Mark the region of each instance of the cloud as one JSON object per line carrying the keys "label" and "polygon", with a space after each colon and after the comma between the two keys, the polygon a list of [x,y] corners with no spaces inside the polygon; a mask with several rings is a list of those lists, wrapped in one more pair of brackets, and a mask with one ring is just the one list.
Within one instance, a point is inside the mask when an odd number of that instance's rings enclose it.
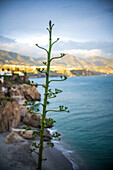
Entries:
{"label": "cloud", "polygon": [[29,36],[24,34],[24,36],[20,36],[16,38],[16,42],[22,44],[28,44],[32,46],[36,44],[37,43],[39,43],[41,45],[47,45],[48,43],[48,35],[39,35],[41,36],[37,35],[29,35]]}
{"label": "cloud", "polygon": [[35,57],[35,58],[42,57],[46,56],[46,53],[43,51],[39,49],[35,46],[33,47],[34,46],[30,46],[26,44],[21,44],[15,43],[17,44],[13,44],[3,43],[5,44],[1,43],[3,44],[0,43],[0,49],[3,50],[14,52],[19,53],[22,55],[28,56]]}
{"label": "cloud", "polygon": [[71,50],[66,50],[60,51],[56,51],[55,54],[58,55],[58,53],[63,53],[68,54],[82,58],[85,58],[91,56],[103,56],[103,54],[101,50],[99,49],[94,49],[90,50],[84,49],[74,49],[76,50],[73,49]]}
{"label": "cloud", "polygon": [[22,55],[29,56],[37,58],[40,57],[44,57],[46,56],[46,52],[36,47],[35,45],[37,42],[38,41],[40,46],[41,45],[44,44],[45,46],[48,42],[47,41],[47,37],[43,35],[44,36],[33,36],[35,37],[29,36],[30,37],[24,36],[23,38],[20,36],[15,39],[10,38],[2,36],[0,36],[0,49],[3,50],[19,53]]}
{"label": "cloud", "polygon": [[113,58],[113,42],[109,42],[103,41],[104,42],[94,41],[81,42],[73,41],[60,41],[54,49],[56,51],[61,51],[74,55],[81,57],[93,56],[97,55],[95,56],[109,57]]}
{"label": "cloud", "polygon": [[70,41],[70,40],[65,41],[65,38],[64,40],[59,42],[57,46],[58,48],[63,49],[63,48],[68,49],[89,49],[87,50],[96,49],[107,50],[107,49],[111,50],[109,49],[113,49],[112,46],[113,48],[113,42],[101,41],[85,41],[83,42],[74,40]]}
{"label": "cloud", "polygon": [[10,38],[2,36],[1,34],[0,37],[0,43],[15,43],[15,39]]}
{"label": "cloud", "polygon": [[[59,56],[61,52],[62,53],[67,53],[78,57],[83,58],[91,56],[99,56],[104,57],[113,58],[113,42],[94,42],[96,41],[89,42],[91,41],[85,42],[77,42],[73,40],[71,41],[67,38],[63,38],[63,41],[59,41],[54,47],[53,45],[52,56]],[[21,53],[19,54],[37,58],[40,57],[44,57],[47,55],[46,52],[40,49],[35,46],[36,43],[39,43],[39,45],[44,47],[48,49],[48,36],[44,35],[39,36],[35,35],[36,36],[30,35],[29,37],[25,36],[23,37],[25,38],[20,37],[20,36],[15,39],[8,38],[6,37],[0,36],[0,49],[14,52]],[[57,39],[55,35],[53,38],[53,42],[54,41]]]}

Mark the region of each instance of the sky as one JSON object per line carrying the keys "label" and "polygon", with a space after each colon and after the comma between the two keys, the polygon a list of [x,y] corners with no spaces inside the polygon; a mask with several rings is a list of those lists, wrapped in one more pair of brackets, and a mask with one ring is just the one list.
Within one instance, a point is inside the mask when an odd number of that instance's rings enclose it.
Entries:
{"label": "sky", "polygon": [[42,46],[48,48],[48,33],[47,29],[49,20],[51,20],[55,24],[53,28],[53,42],[58,38],[60,38],[59,42],[55,44],[53,48],[52,55],[57,56],[61,53],[67,53],[79,57],[84,58],[92,56],[97,56],[109,58],[113,58],[113,0],[0,0],[0,49],[19,53],[23,55],[34,57],[42,57],[46,56],[46,52],[39,49],[34,45],[37,43]]}

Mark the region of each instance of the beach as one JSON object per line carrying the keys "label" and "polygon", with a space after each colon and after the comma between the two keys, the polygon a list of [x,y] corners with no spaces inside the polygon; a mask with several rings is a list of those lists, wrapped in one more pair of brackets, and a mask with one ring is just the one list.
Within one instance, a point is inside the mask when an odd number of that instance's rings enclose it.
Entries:
{"label": "beach", "polygon": [[[10,133],[8,132],[4,133],[1,133],[0,136],[0,170],[20,170],[36,170],[37,168],[37,156],[33,153],[34,154],[30,154],[29,149],[31,145],[33,142],[33,140],[26,140],[23,142],[10,144],[6,144],[5,142],[6,136]],[[44,152],[44,158],[48,158],[47,159],[46,161],[43,161],[43,165],[42,169],[45,170],[73,170],[72,164],[71,163],[60,151],[55,148],[46,148]]]}

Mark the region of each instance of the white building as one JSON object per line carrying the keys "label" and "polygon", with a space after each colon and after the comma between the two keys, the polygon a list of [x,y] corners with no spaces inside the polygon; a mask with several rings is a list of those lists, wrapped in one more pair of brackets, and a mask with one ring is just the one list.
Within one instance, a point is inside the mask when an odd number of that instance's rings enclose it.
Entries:
{"label": "white building", "polygon": [[12,76],[12,72],[10,71],[5,71],[5,75],[10,76]]}
{"label": "white building", "polygon": [[[4,77],[0,77],[0,80],[3,84],[4,80]],[[0,70],[0,74],[1,76],[4,75],[4,71]]]}
{"label": "white building", "polygon": [[[10,71],[2,71],[0,68],[0,76],[7,75],[8,76],[12,76],[12,72]],[[3,84],[4,80],[4,77],[0,77],[0,80]]]}

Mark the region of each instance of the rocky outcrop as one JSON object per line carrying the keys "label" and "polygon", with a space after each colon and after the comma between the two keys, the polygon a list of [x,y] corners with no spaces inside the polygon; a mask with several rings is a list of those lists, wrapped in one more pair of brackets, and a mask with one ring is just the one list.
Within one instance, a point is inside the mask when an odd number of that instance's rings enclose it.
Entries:
{"label": "rocky outcrop", "polygon": [[18,86],[14,86],[16,87],[12,87],[9,92],[10,92],[10,96],[12,97],[19,96],[23,96],[23,92],[18,89]]}
{"label": "rocky outcrop", "polygon": [[12,128],[12,129],[11,133],[15,132],[16,133],[20,136],[25,139],[34,139],[33,132],[33,130],[17,129],[13,128]]}
{"label": "rocky outcrop", "polygon": [[22,116],[24,120],[24,116],[25,118],[29,113],[29,109],[31,108],[21,105],[20,106],[20,112],[21,118]]}
{"label": "rocky outcrop", "polygon": [[19,135],[15,132],[13,131],[8,135],[7,136],[5,142],[5,143],[9,143],[7,144],[11,143],[15,143],[24,142],[26,140],[24,139]]}
{"label": "rocky outcrop", "polygon": [[[13,143],[22,142],[26,140],[24,139],[34,139],[33,133],[35,132],[33,131],[37,132],[38,136],[40,133],[40,129],[38,131],[37,128],[41,127],[41,123],[42,116],[39,114],[29,113],[29,110],[30,108],[26,106],[23,106],[26,100],[36,101],[37,99],[39,102],[40,98],[40,94],[37,90],[35,86],[28,85],[26,84],[20,84],[18,85],[12,85],[12,87],[8,89],[8,96],[11,96],[9,97],[5,97],[5,93],[1,91],[0,92],[0,133],[7,131],[11,131],[11,132],[6,138],[5,142],[8,143]],[[23,126],[23,123],[32,127],[35,127],[36,129],[37,130],[35,130],[15,129],[15,128]],[[48,130],[45,129],[44,132],[44,141],[50,141],[52,138]],[[47,119],[48,123],[47,127],[51,127],[53,125],[49,124],[49,119],[48,121]]]}
{"label": "rocky outcrop", "polygon": [[13,97],[20,96],[24,97],[24,101],[26,98],[26,100],[39,101],[40,99],[40,94],[36,88],[37,87],[25,84],[19,84],[19,85],[14,87],[13,89],[13,86],[10,90],[10,96]]}
{"label": "rocky outcrop", "polygon": [[50,141],[52,138],[50,133],[46,128],[44,131],[44,141]]}
{"label": "rocky outcrop", "polygon": [[[29,114],[31,113],[27,112],[23,120],[23,124],[24,123],[27,125],[31,125],[29,126],[40,128],[41,126],[41,122],[40,124],[42,117],[40,114],[33,114],[35,113]],[[46,128],[51,128],[53,125],[49,123],[49,119],[46,119],[47,123]],[[28,107],[28,109],[29,109],[29,108]]]}
{"label": "rocky outcrop", "polygon": [[35,86],[26,85],[28,86],[23,85],[25,86],[22,87],[23,91],[24,97],[28,100],[36,101],[37,99],[39,102],[40,98],[40,94],[37,90]]}
{"label": "rocky outcrop", "polygon": [[0,92],[0,99],[5,98],[5,94],[1,89]]}
{"label": "rocky outcrop", "polygon": [[12,127],[17,127],[20,123],[20,110],[19,105],[17,101],[8,101],[6,102],[2,102],[2,105],[0,105],[0,133],[7,131],[10,131]]}
{"label": "rocky outcrop", "polygon": [[40,123],[41,117],[42,119],[41,115],[37,114],[33,114],[27,113],[23,121],[23,123],[24,123],[31,126],[36,127],[38,127],[39,128],[41,124]]}
{"label": "rocky outcrop", "polygon": [[25,104],[26,98],[25,100],[24,96],[18,95],[20,96],[13,96],[13,99],[14,97],[19,104],[20,105],[21,105]]}
{"label": "rocky outcrop", "polygon": [[[34,139],[33,133],[34,133],[34,130],[27,130],[27,131],[24,129],[18,129],[12,128],[12,130],[10,134],[8,135],[7,136],[5,142],[8,143],[16,143],[25,141],[25,139]],[[44,141],[50,141],[52,138],[49,131],[48,130],[44,130]],[[36,131],[39,136],[40,132],[41,131],[36,130],[35,129],[35,133]]]}

